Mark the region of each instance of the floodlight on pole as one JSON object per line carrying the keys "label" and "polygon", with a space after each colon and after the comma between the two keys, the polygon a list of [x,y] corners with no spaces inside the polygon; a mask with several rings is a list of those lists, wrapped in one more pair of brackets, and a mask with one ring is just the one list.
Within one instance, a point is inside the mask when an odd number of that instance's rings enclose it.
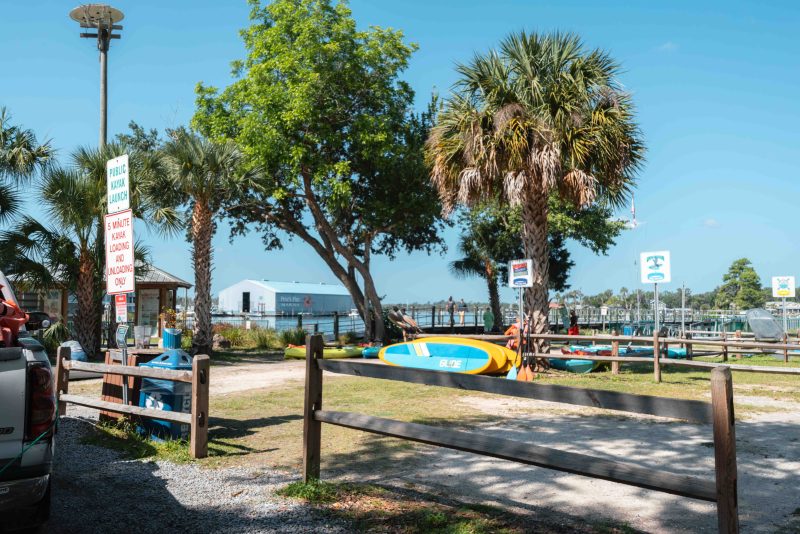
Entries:
{"label": "floodlight on pole", "polygon": [[124,14],[120,10],[104,4],[86,4],[77,7],[70,11],[69,16],[81,25],[80,27],[89,30],[79,34],[81,38],[96,38],[100,57],[101,78],[100,83],[100,111],[101,115],[99,141],[100,148],[105,146],[107,138],[107,54],[111,39],[121,39],[119,33],[114,34],[114,30],[121,30],[123,26],[116,24],[124,18]]}

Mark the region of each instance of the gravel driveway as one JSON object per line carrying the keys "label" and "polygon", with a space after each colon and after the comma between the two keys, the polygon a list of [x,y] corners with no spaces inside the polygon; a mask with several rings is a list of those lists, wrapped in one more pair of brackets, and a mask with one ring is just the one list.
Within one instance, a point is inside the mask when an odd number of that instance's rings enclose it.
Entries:
{"label": "gravel driveway", "polygon": [[57,438],[53,484],[53,498],[51,519],[45,531],[60,534],[73,533],[140,532],[245,533],[297,532],[340,533],[352,531],[346,525],[318,514],[305,505],[273,495],[274,490],[296,479],[296,475],[276,471],[233,468],[215,470],[200,468],[191,464],[179,465],[163,462],[123,460],[116,451],[81,443],[81,438],[90,428],[91,420],[70,416],[61,419]]}

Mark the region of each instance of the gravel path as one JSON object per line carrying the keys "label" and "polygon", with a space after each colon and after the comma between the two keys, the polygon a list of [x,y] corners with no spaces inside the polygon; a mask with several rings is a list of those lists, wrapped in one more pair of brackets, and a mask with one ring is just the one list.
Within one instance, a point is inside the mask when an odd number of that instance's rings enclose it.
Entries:
{"label": "gravel path", "polygon": [[295,475],[277,471],[234,468],[215,470],[163,462],[123,460],[116,451],[80,443],[93,421],[71,416],[61,418],[57,441],[53,487],[52,515],[45,532],[57,534],[77,533],[84,534],[115,532],[257,533],[290,532],[340,533],[352,531],[346,524],[322,516],[306,506],[274,495],[274,490],[296,479]]}

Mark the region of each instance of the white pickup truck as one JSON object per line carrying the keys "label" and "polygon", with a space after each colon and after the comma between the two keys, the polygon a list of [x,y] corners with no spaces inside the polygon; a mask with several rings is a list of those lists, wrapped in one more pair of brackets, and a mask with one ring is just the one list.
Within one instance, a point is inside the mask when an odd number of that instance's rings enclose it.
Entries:
{"label": "white pickup truck", "polygon": [[[56,417],[56,402],[54,393],[53,374],[44,348],[22,328],[15,346],[0,347],[0,532],[35,528],[47,522],[50,508],[50,478],[52,462],[54,425]],[[17,302],[6,277],[0,272],[0,293],[6,302]]]}

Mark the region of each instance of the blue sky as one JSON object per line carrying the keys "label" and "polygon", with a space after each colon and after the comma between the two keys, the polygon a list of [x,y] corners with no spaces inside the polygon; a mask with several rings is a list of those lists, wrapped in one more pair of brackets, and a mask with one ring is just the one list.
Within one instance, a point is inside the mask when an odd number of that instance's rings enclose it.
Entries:
{"label": "blue sky", "polygon": [[[797,275],[800,250],[796,244],[797,174],[800,72],[798,34],[800,6],[792,2],[757,2],[481,1],[357,0],[350,4],[358,24],[396,27],[420,47],[405,76],[417,92],[418,103],[424,104],[434,89],[445,95],[455,78],[452,65],[490,47],[514,29],[577,31],[588,45],[607,49],[623,66],[622,83],[634,96],[649,153],[636,190],[637,217],[643,225],[625,233],[606,257],[597,257],[573,243],[572,286],[588,293],[639,285],[634,263],[640,251],[668,249],[672,252],[673,289],[684,282],[698,292],[715,287],[734,258],[749,257],[766,283],[773,274]],[[196,82],[225,87],[231,80],[229,62],[245,54],[237,31],[247,24],[248,7],[243,0],[150,1],[115,0],[114,5],[126,13],[122,40],[113,42],[109,63],[109,136],[125,130],[129,120],[160,129],[187,123],[193,113]],[[77,25],[66,17],[74,2],[46,1],[0,3],[0,104],[8,107],[18,122],[53,141],[63,159],[77,145],[97,143],[99,68],[94,41],[79,38]],[[284,251],[264,252],[257,235],[230,242],[224,225],[215,240],[214,292],[243,278],[336,282],[324,264],[301,242],[288,243]],[[445,236],[452,249],[443,257],[415,254],[392,261],[375,258],[374,269],[379,291],[391,301],[430,301],[453,295],[470,300],[485,299],[485,286],[478,280],[455,280],[446,267],[454,257],[455,230]],[[193,281],[188,245],[180,238],[163,240],[140,230],[158,266]],[[30,211],[38,215],[34,191],[28,192]]]}

